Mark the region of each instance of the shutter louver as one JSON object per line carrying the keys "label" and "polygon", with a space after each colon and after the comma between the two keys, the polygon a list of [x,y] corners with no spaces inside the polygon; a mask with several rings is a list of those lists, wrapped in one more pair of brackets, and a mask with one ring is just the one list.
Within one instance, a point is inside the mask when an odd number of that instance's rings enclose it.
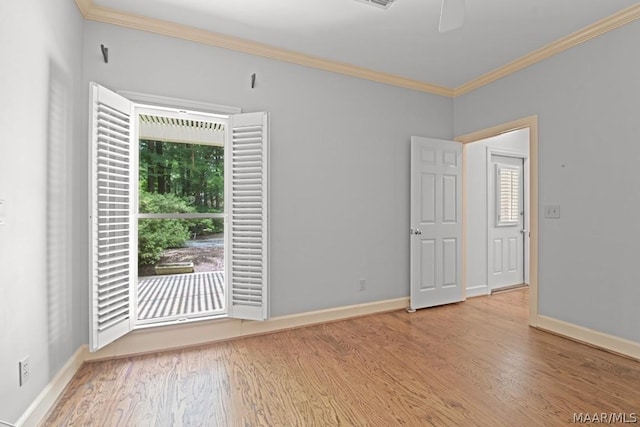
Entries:
{"label": "shutter louver", "polygon": [[91,200],[91,244],[92,298],[91,311],[92,329],[90,346],[92,351],[103,347],[131,330],[130,288],[132,271],[131,265],[132,251],[131,239],[132,229],[131,213],[132,195],[132,172],[130,163],[131,137],[131,105],[128,100],[96,84],[92,84],[91,149],[91,167],[92,187],[90,196]]}
{"label": "shutter louver", "polygon": [[519,221],[520,214],[519,197],[519,188],[520,170],[518,169],[496,165],[498,174],[496,201],[497,199],[498,226],[517,225]]}
{"label": "shutter louver", "polygon": [[268,157],[267,130],[268,118],[266,113],[252,113],[231,116],[231,150],[229,150],[231,175],[230,184],[230,205],[228,229],[230,248],[227,266],[229,297],[229,317],[257,320],[265,320],[268,316],[267,293],[268,274],[267,251],[268,246],[267,221]]}

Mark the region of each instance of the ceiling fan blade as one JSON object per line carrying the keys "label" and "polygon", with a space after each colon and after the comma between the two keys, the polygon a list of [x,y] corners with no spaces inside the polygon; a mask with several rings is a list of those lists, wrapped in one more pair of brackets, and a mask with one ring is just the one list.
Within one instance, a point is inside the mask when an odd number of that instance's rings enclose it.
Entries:
{"label": "ceiling fan blade", "polygon": [[442,0],[442,6],[439,27],[439,32],[446,32],[460,28],[464,24],[465,6],[465,0]]}

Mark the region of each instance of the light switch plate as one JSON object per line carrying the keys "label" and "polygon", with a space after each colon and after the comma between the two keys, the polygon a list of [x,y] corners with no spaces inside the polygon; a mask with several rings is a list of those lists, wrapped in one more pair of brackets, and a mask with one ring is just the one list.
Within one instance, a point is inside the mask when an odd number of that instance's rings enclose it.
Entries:
{"label": "light switch plate", "polygon": [[0,226],[3,225],[5,225],[5,207],[6,203],[4,200],[0,200]]}
{"label": "light switch plate", "polygon": [[560,205],[545,205],[544,210],[544,217],[547,218],[551,218],[555,219],[560,218]]}

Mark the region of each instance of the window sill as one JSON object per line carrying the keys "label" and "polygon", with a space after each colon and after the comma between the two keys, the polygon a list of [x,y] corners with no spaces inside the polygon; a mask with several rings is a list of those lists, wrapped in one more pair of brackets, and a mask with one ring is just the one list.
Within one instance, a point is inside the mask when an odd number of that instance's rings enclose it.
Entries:
{"label": "window sill", "polygon": [[217,314],[199,317],[187,318],[174,319],[165,321],[161,320],[156,322],[145,321],[145,323],[138,324],[133,327],[133,331],[159,328],[164,327],[178,327],[184,325],[195,323],[210,321],[218,321],[222,320],[229,319],[227,313],[220,313],[222,314]]}

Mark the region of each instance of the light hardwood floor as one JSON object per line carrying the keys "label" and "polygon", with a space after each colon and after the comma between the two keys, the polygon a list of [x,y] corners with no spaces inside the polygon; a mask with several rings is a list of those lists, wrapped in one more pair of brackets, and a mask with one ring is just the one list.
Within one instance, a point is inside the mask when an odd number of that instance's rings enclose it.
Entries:
{"label": "light hardwood floor", "polygon": [[468,300],[464,303],[422,310],[412,314],[399,311],[177,351],[86,364],[80,369],[43,425],[51,426],[381,426],[550,426],[572,424],[574,413],[624,413],[628,420],[640,411],[640,363],[527,327],[527,290],[520,290]]}

